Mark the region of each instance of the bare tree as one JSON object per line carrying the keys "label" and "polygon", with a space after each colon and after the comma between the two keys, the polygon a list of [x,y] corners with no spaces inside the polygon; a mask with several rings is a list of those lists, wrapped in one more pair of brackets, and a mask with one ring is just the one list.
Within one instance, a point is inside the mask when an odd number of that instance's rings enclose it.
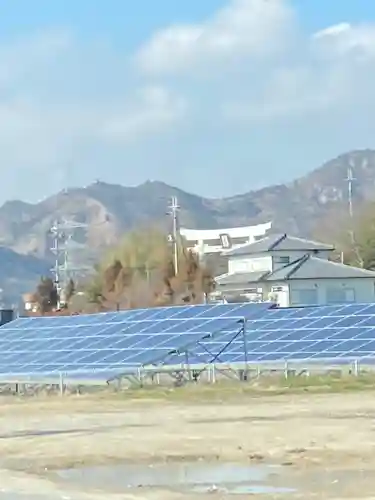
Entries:
{"label": "bare tree", "polygon": [[38,285],[34,294],[38,307],[39,311],[43,314],[51,311],[57,308],[59,298],[57,290],[55,284],[51,278],[45,277],[41,277],[40,281]]}
{"label": "bare tree", "polygon": [[96,273],[87,289],[87,295],[91,304],[96,304],[97,309],[115,309],[139,307],[147,307],[157,305],[170,305],[182,303],[199,303],[203,301],[206,294],[213,290],[213,278],[211,272],[199,260],[193,252],[182,249],[179,255],[179,271],[176,276],[173,260],[172,251],[165,234],[152,230],[148,232],[137,231],[127,235],[119,246],[111,252],[110,258],[101,265],[97,266]]}

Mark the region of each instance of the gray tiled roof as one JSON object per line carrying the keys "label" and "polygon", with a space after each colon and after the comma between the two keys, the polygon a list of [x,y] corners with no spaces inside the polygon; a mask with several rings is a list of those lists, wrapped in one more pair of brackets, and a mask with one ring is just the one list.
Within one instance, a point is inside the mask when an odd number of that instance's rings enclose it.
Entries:
{"label": "gray tiled roof", "polygon": [[258,272],[230,273],[218,276],[215,280],[218,285],[236,284],[253,283],[261,280],[262,277],[269,273],[262,271],[264,272]]}
{"label": "gray tiled roof", "polygon": [[304,257],[293,262],[288,265],[281,268],[272,273],[263,272],[233,273],[220,276],[216,279],[217,285],[236,285],[259,282],[270,281],[280,281],[304,279],[339,279],[362,278],[370,278],[375,279],[375,272],[330,261],[309,255],[305,255]]}
{"label": "gray tiled roof", "polygon": [[330,261],[316,257],[306,255],[306,256],[282,268],[267,276],[267,281],[277,281],[301,279],[316,279],[320,278],[327,279],[366,278],[366,277],[375,279],[375,272],[359,268],[353,267],[343,264]]}
{"label": "gray tiled roof", "polygon": [[224,255],[231,256],[237,256],[264,253],[272,251],[311,251],[334,250],[333,246],[292,236],[289,236],[285,234],[272,234],[252,243],[245,244],[239,247],[226,251]]}

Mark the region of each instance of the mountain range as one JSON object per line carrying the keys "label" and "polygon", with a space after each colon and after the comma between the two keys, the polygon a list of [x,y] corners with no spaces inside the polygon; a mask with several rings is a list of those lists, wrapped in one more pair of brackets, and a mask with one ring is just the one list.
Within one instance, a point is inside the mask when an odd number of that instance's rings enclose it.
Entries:
{"label": "mountain range", "polygon": [[76,259],[89,262],[98,257],[105,248],[115,244],[126,231],[152,223],[167,225],[166,211],[171,196],[177,196],[180,207],[180,223],[183,227],[198,228],[221,228],[254,224],[272,221],[274,230],[281,231],[300,236],[311,237],[317,225],[334,209],[346,209],[348,200],[348,185],[347,178],[349,166],[353,173],[353,201],[358,204],[375,198],[375,150],[368,149],[348,152],[329,161],[310,173],[288,184],[274,185],[231,197],[216,199],[204,198],[158,181],[148,181],[136,187],[126,187],[97,181],[87,187],[67,189],[34,204],[16,200],[6,202],[0,208],[0,288],[4,289],[5,296],[15,297],[35,286],[40,275],[48,272],[53,262],[51,250],[51,228],[56,220],[73,221],[76,227],[73,231],[72,245],[75,249]]}

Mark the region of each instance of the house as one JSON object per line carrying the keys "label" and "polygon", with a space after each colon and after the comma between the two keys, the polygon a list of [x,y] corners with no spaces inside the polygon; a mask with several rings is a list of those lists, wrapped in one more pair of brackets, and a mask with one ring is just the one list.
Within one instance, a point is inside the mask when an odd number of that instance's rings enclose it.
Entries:
{"label": "house", "polygon": [[240,296],[248,300],[273,301],[282,306],[299,306],[304,305],[346,303],[351,302],[375,302],[375,272],[349,266],[328,260],[334,248],[334,246],[282,234],[271,234],[259,240],[252,243],[245,244],[225,252],[228,257],[228,273],[216,277],[216,291],[213,295],[213,299]]}

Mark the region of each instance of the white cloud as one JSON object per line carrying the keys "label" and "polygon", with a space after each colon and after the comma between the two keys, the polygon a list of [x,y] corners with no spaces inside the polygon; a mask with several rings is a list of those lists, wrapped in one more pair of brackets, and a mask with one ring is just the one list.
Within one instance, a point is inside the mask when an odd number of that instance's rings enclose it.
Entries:
{"label": "white cloud", "polygon": [[[229,156],[231,162],[250,154],[252,148],[261,147],[261,141],[254,141],[250,148],[247,138],[239,143],[240,134],[257,136],[258,128],[266,131],[281,125],[282,132],[315,136],[328,119],[334,130],[342,130],[342,124],[354,113],[371,128],[375,102],[373,91],[375,80],[375,25],[342,23],[326,27],[315,33],[304,33],[296,12],[288,0],[228,0],[227,5],[199,23],[166,26],[150,36],[133,54],[123,54],[110,44],[87,45],[68,29],[51,29],[0,44],[0,166],[9,183],[9,194],[19,189],[19,179],[27,172],[43,173],[47,190],[49,168],[64,169],[68,163],[80,166],[71,175],[70,184],[89,181],[104,172],[116,179],[124,164],[135,165],[118,178],[118,182],[131,183],[157,177],[180,186],[184,168],[175,169],[177,164],[185,164],[185,170],[192,169],[208,183],[220,182],[216,165]],[[257,184],[264,182],[256,171],[250,181]],[[350,147],[343,134],[343,149]],[[300,120],[293,129],[292,120]]]}
{"label": "white cloud", "polygon": [[375,56],[375,24],[362,24],[354,26],[349,23],[339,23],[339,24],[331,26],[318,32],[313,35],[313,39],[316,43],[319,50],[330,56],[337,57],[339,56],[344,57],[353,56],[366,58]]}
{"label": "white cloud", "polygon": [[332,108],[332,103],[343,97],[340,79],[333,73],[328,76],[314,72],[310,67],[302,65],[301,66],[280,68],[273,73],[268,82],[265,82],[261,99],[249,92],[244,99],[238,101],[231,99],[222,105],[223,116],[232,120],[250,121],[254,123],[261,123],[288,118],[293,118],[305,115],[306,117],[319,114],[323,110]]}
{"label": "white cloud", "polygon": [[[197,24],[171,25],[155,33],[136,53],[136,62],[143,75],[169,79],[175,75],[184,75],[185,81],[179,80],[179,85],[188,93],[194,89],[195,99],[214,109],[221,109],[224,118],[265,122],[270,120],[301,116],[305,113],[315,115],[342,106],[346,107],[356,99],[357,90],[361,89],[360,101],[370,92],[367,82],[372,69],[370,60],[375,56],[375,25],[342,23],[327,27],[311,35],[302,32],[299,21],[288,0],[230,0],[226,7],[219,10],[203,22]],[[199,80],[199,88],[191,83]]]}
{"label": "white cloud", "polygon": [[[92,53],[80,46],[79,41],[68,32],[57,30],[34,35],[0,46],[0,164],[5,171],[16,169],[20,172],[33,169],[39,172],[68,162],[84,148],[89,148],[100,140],[102,146],[110,148],[112,143],[127,144],[132,141],[140,141],[148,136],[162,133],[184,116],[186,109],[185,100],[162,86],[154,86],[141,82],[128,85],[116,72],[116,66],[108,67],[106,62],[112,58],[103,47],[96,47]],[[108,79],[99,80],[107,73]],[[126,58],[121,61],[126,67]],[[120,77],[120,86],[116,83]]]}
{"label": "white cloud", "polygon": [[35,74],[41,67],[43,69],[61,54],[72,49],[73,40],[69,32],[61,29],[49,30],[51,31],[42,32],[11,41],[7,44],[0,46],[0,87],[8,86],[19,82],[20,79],[26,78],[31,73]]}
{"label": "white cloud", "polygon": [[242,120],[260,121],[300,116],[316,116],[320,113],[349,108],[365,101],[375,103],[371,86],[375,83],[375,70],[373,62],[375,54],[375,24],[353,26],[347,23],[341,23],[326,28],[309,36],[301,36],[293,49],[284,53],[282,59],[271,61],[263,76],[261,96],[253,94],[251,82],[242,100],[228,98],[223,107],[224,115],[233,119],[238,118]]}
{"label": "white cloud", "polygon": [[99,136],[112,141],[126,142],[139,136],[140,134],[156,132],[160,131],[174,123],[183,117],[187,111],[187,104],[183,99],[176,96],[163,87],[149,86],[136,91],[135,102],[125,104],[122,109],[114,111],[104,118],[102,127],[100,127]]}
{"label": "white cloud", "polygon": [[195,25],[172,25],[158,32],[146,43],[141,47],[136,56],[137,63],[143,71],[151,73],[166,73],[180,71],[190,71],[192,67],[208,64],[218,64],[243,57],[265,57],[280,51],[281,47],[292,24],[293,12],[283,0],[231,0],[227,7],[220,10],[205,22]]}

